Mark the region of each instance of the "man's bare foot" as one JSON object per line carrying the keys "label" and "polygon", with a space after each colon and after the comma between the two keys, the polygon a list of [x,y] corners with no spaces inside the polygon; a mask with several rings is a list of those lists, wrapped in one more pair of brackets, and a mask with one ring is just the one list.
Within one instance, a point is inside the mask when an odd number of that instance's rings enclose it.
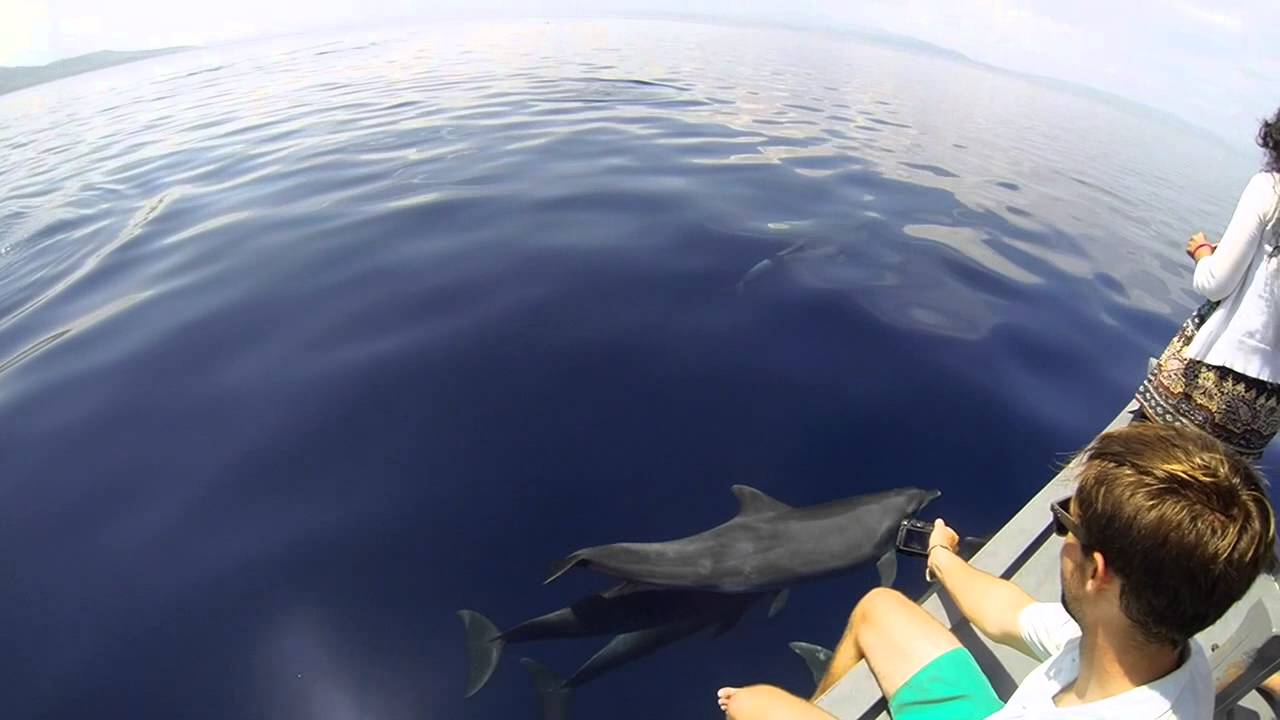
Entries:
{"label": "man's bare foot", "polygon": [[717,695],[718,705],[722,711],[727,712],[730,699],[741,690],[741,688],[731,687],[724,687],[718,690]]}

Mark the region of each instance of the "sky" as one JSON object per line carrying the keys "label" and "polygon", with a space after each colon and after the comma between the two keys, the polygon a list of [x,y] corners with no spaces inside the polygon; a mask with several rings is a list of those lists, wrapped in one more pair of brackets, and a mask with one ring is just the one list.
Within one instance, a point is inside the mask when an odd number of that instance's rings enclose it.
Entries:
{"label": "sky", "polygon": [[1237,147],[1249,147],[1259,119],[1280,107],[1280,0],[881,0],[647,0],[230,0],[196,3],[173,0],[0,0],[0,65],[32,65],[103,49],[129,50],[178,45],[210,45],[233,40],[333,28],[368,27],[400,21],[444,17],[682,13],[807,24],[871,28],[916,37],[999,67],[1080,83],[1160,108],[1213,132]]}

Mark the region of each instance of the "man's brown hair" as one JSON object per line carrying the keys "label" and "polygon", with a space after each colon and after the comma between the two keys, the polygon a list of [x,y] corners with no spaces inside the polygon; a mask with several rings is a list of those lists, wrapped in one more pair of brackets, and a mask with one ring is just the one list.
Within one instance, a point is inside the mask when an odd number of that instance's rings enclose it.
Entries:
{"label": "man's brown hair", "polygon": [[1261,475],[1248,463],[1204,432],[1170,425],[1137,423],[1099,436],[1086,450],[1072,509],[1089,541],[1087,549],[1099,551],[1121,581],[1120,596],[1121,609],[1149,641],[1178,645],[1218,620],[1245,593],[1261,571],[1271,566],[1274,554],[1275,521]]}

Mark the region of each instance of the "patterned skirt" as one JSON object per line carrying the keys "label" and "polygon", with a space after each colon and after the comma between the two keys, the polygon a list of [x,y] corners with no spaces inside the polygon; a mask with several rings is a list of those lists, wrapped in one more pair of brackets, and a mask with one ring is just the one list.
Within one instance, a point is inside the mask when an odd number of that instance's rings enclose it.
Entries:
{"label": "patterned skirt", "polygon": [[1184,356],[1184,351],[1218,304],[1207,301],[1181,327],[1141,385],[1135,397],[1144,414],[1151,421],[1197,428],[1219,439],[1247,459],[1256,460],[1280,427],[1280,386],[1244,375],[1228,368],[1211,365]]}

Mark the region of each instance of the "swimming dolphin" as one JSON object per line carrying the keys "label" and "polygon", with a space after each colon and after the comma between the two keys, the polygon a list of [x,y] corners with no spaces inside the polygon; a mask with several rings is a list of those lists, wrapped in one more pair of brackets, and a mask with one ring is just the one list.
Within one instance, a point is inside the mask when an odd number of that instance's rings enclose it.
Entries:
{"label": "swimming dolphin", "polygon": [[[613,634],[618,636],[580,669],[570,680],[569,688],[581,684],[609,669],[652,652],[699,629],[714,625],[726,630],[738,621],[748,607],[767,593],[729,595],[693,589],[654,588],[632,583],[622,583],[602,593],[587,596],[569,606],[526,621],[502,633],[485,615],[471,610],[459,610],[466,636],[468,664],[467,698],[479,691],[493,674],[506,645],[540,640]],[[776,615],[786,603],[787,590],[776,593],[768,617]],[[691,630],[682,634],[675,629],[688,626]]]}
{"label": "swimming dolphin", "polygon": [[746,485],[734,485],[732,490],[741,505],[738,514],[727,522],[703,533],[665,542],[613,544],[580,549],[556,564],[546,582],[550,582],[578,565],[625,580],[666,587],[703,589],[726,593],[751,593],[783,588],[802,581],[845,571],[876,558],[882,584],[891,585],[896,571],[896,534],[900,523],[940,495],[939,491],[908,487],[800,508],[790,506]]}
{"label": "swimming dolphin", "polygon": [[[573,689],[627,663],[652,654],[664,647],[714,625],[717,637],[732,628],[759,595],[738,594],[734,595],[718,594],[730,602],[723,617],[694,617],[651,628],[618,635],[588,660],[569,679],[564,679],[543,664],[529,658],[522,658],[521,663],[529,671],[542,708],[544,720],[566,720],[569,701]],[[776,612],[778,600],[770,612],[770,618]]]}
{"label": "swimming dolphin", "polygon": [[582,665],[564,684],[567,688],[578,687],[622,665],[654,653],[664,647],[707,628],[714,628],[717,637],[733,628],[759,595],[719,595],[725,602],[718,613],[692,617],[655,627],[618,635]]}
{"label": "swimming dolphin", "polygon": [[[806,264],[813,264],[820,268],[845,260],[844,251],[838,247],[830,246],[809,249],[802,239],[770,257],[761,260],[754,265],[741,277],[736,285],[737,295],[745,295],[749,285],[766,275],[785,268],[793,268]],[[830,282],[817,282],[817,286],[828,286]]]}

